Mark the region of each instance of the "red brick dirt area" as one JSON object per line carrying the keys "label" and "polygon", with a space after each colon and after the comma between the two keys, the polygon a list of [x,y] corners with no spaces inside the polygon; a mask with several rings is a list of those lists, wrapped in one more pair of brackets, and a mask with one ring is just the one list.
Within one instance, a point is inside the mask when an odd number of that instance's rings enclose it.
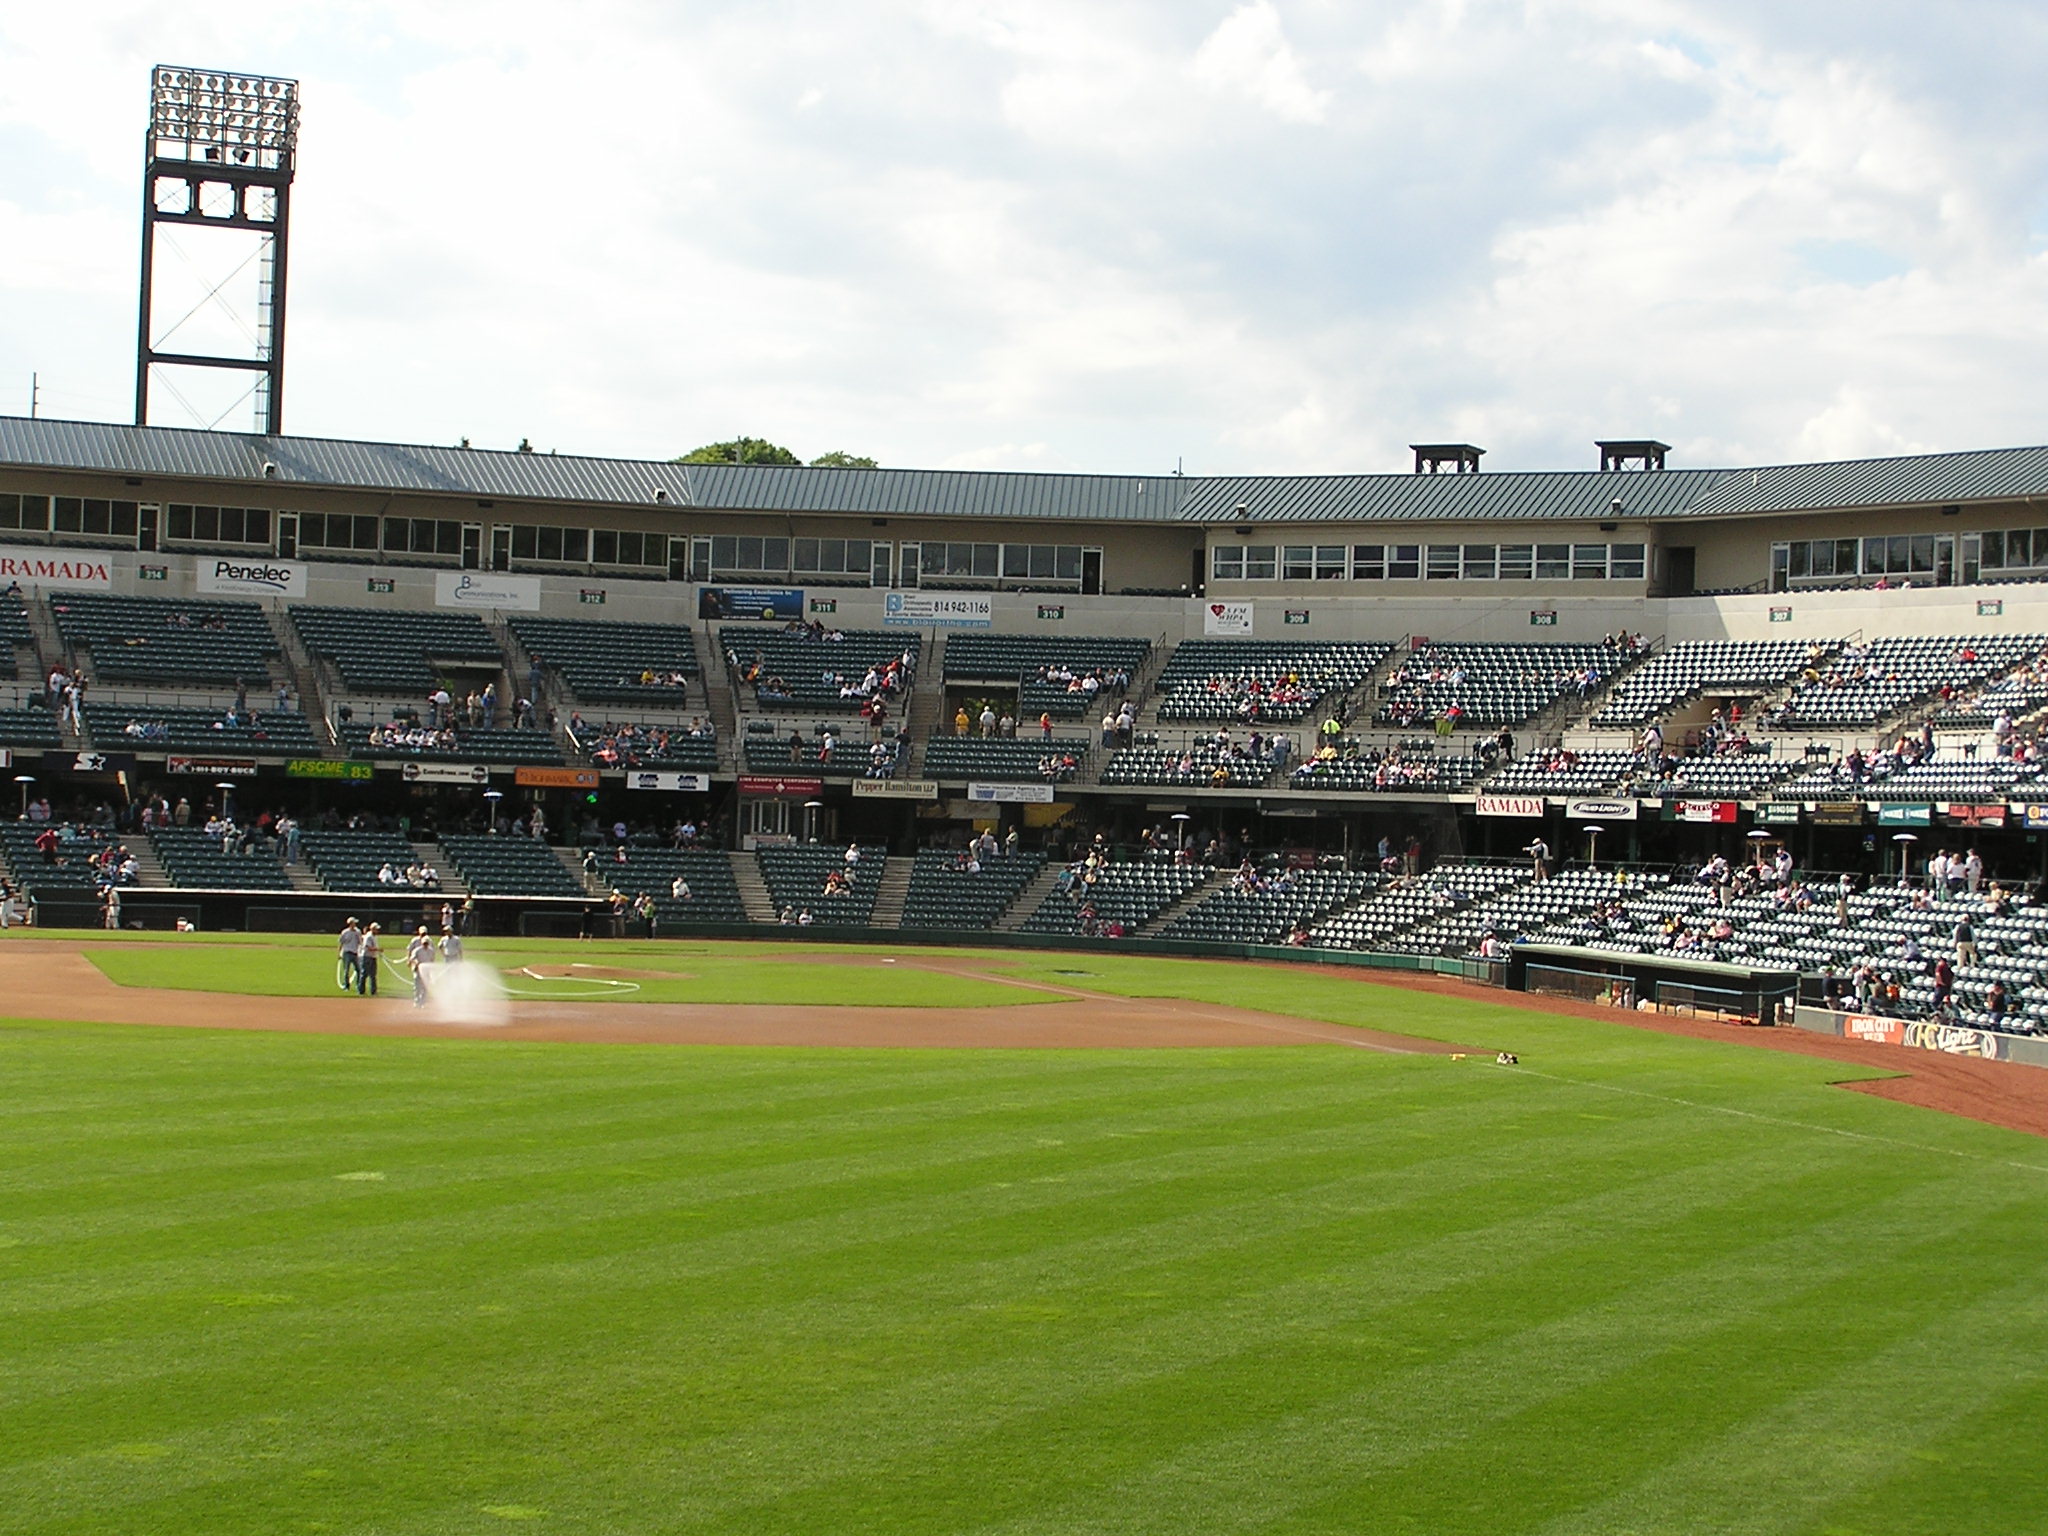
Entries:
{"label": "red brick dirt area", "polygon": [[[21,940],[0,945],[0,995],[9,1016],[168,1026],[568,1042],[927,1048],[1172,1048],[1330,1044],[1400,1054],[1492,1053],[1487,1043],[1464,1046],[1181,999],[1133,999],[999,975],[969,959],[935,956],[901,959],[908,966],[1009,984],[1040,999],[1019,1005],[955,1009],[898,1007],[512,1002],[505,1022],[486,1028],[437,1022],[412,1009],[401,987],[381,998],[271,998],[116,986],[86,960],[78,945],[58,940]],[[1766,1028],[1615,1009],[1535,994],[1506,993],[1452,979],[1395,972],[1360,973],[1361,983],[1424,991],[1483,1004],[1519,1007],[1710,1040],[1821,1057],[1896,1074],[1843,1087],[2048,1137],[2048,1069],[1825,1036],[1790,1027]]]}

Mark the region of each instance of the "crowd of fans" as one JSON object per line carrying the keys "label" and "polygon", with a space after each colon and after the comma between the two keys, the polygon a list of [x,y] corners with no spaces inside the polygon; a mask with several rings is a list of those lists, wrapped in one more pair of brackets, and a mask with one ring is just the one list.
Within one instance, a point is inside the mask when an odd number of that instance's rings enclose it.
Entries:
{"label": "crowd of fans", "polygon": [[680,741],[714,741],[716,728],[703,716],[693,716],[686,725],[673,727],[610,721],[595,727],[587,722],[579,711],[572,713],[568,731],[575,748],[586,753],[601,768],[627,768],[669,759],[673,744]]}

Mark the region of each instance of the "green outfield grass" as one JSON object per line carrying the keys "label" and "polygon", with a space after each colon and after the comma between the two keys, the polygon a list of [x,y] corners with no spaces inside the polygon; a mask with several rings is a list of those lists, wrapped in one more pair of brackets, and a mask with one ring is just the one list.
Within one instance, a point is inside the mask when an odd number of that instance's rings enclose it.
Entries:
{"label": "green outfield grass", "polygon": [[[820,1005],[871,1003],[910,1007],[972,1007],[1042,1003],[1055,998],[1044,990],[917,969],[914,954],[885,967],[881,951],[843,947],[829,952],[844,964],[791,963],[826,952],[815,946],[797,950],[740,945],[578,944],[494,940],[472,943],[466,954],[500,973],[505,986],[521,997],[582,1002]],[[282,997],[333,996],[337,990],[337,964],[331,939],[320,944],[254,949],[248,945],[117,947],[100,943],[85,949],[91,963],[118,985]],[[638,975],[629,990],[601,991],[601,984],[523,974],[522,967],[542,961],[594,965],[643,973],[674,972],[674,980]],[[402,959],[405,936],[388,938],[382,989],[402,991],[408,983],[389,967]]]}
{"label": "green outfield grass", "polygon": [[[941,1052],[579,1046],[0,1023],[0,1530],[10,1533],[937,1532],[2006,1533],[2048,1530],[2048,1482],[2034,1466],[2048,1385],[2048,1144],[1828,1086],[1842,1064],[1378,987],[1337,971],[1014,953],[988,962],[1094,989],[1226,1001],[1519,1050],[1523,1066],[1318,1046],[1232,1051]],[[767,973],[803,971],[801,952],[778,948]]]}

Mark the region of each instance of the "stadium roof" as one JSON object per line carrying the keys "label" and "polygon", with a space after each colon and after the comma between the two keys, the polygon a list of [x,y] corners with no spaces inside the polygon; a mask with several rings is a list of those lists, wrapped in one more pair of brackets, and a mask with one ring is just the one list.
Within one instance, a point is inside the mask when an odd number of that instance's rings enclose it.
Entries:
{"label": "stadium roof", "polygon": [[0,466],[261,485],[284,485],[643,508],[1172,523],[1444,522],[1498,520],[1669,519],[1953,503],[2048,495],[2048,447],[2013,448],[1805,465],[1650,472],[1570,471],[1429,475],[1179,477],[708,465],[0,417]]}

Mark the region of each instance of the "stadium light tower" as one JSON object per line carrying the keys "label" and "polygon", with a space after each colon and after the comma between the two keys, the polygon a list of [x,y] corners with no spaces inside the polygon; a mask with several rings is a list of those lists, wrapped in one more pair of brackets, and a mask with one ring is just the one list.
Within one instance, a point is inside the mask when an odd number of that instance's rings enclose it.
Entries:
{"label": "stadium light tower", "polygon": [[[297,82],[242,73],[158,65],[152,72],[151,109],[145,153],[135,424],[148,425],[152,369],[229,369],[258,374],[251,388],[258,431],[281,433],[290,184],[294,180],[299,107]],[[255,237],[227,243],[246,252],[160,335],[153,334],[159,227],[179,224]],[[166,345],[209,304],[219,309],[250,344],[247,350],[182,350]],[[256,265],[254,326],[221,295],[254,261]],[[232,256],[232,248],[204,252],[209,256]],[[177,386],[167,374],[162,382],[177,396]]]}

